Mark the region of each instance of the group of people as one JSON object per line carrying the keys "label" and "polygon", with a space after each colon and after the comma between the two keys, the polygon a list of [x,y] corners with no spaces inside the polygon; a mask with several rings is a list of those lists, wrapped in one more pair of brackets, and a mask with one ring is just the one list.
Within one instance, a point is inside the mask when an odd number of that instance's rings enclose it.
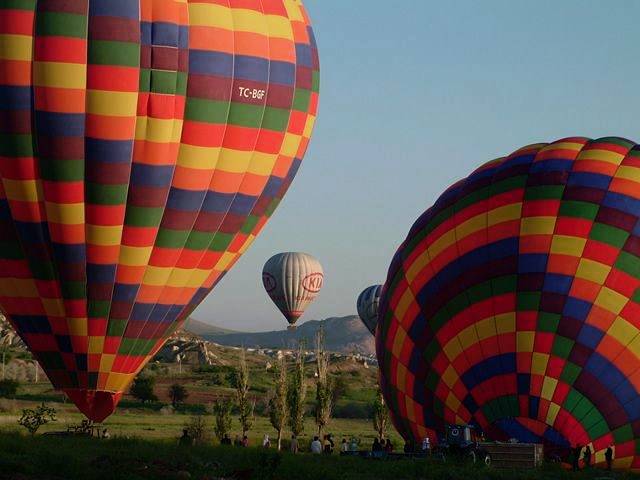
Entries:
{"label": "group of people", "polygon": [[382,439],[375,438],[373,442],[371,450],[373,453],[380,452],[393,453],[393,445],[390,439],[385,440],[381,438]]}
{"label": "group of people", "polygon": [[425,437],[422,441],[422,443],[414,443],[413,441],[409,441],[405,442],[404,449],[404,453],[409,454],[414,454],[418,453],[425,454],[431,454],[431,442],[429,437]]}
{"label": "group of people", "polygon": [[[572,450],[572,470],[576,471],[580,470],[580,465],[579,463],[582,454],[583,466],[588,469],[591,465],[592,457],[592,453],[591,449],[588,445],[584,447],[578,443]],[[613,448],[610,444],[605,451],[605,459],[607,470],[612,470],[613,454]]]}
{"label": "group of people", "polygon": [[334,450],[335,444],[332,435],[324,435],[322,443],[320,440],[319,436],[314,436],[314,437],[310,445],[310,452],[313,454],[332,454]]}

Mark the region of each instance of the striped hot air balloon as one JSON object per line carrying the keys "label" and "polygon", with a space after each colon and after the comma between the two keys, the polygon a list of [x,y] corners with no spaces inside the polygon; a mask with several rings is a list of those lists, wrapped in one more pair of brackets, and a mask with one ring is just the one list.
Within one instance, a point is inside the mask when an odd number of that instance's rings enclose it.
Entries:
{"label": "striped hot air balloon", "polygon": [[318,55],[309,20],[300,0],[14,0],[0,3],[0,306],[58,389],[62,389],[90,419],[99,421],[111,414],[128,384],[251,244],[283,197],[301,162],[310,139],[318,103]]}
{"label": "striped hot air balloon", "polygon": [[532,145],[488,163],[451,187],[416,221],[391,263],[381,302],[377,342],[381,382],[397,428],[405,438],[417,440],[443,433],[446,424],[474,423],[480,426],[489,438],[541,442],[559,452],[580,445],[591,447],[597,463],[603,463],[606,447],[615,445],[615,467],[640,469],[640,195],[640,146],[622,138],[570,138],[547,144]]}

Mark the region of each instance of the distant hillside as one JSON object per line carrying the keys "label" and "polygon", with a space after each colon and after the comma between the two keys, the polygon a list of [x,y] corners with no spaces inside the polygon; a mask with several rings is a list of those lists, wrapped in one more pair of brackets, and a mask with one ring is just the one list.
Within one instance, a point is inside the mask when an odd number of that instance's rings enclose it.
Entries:
{"label": "distant hillside", "polygon": [[346,317],[334,317],[319,321],[315,320],[303,323],[294,331],[284,330],[254,333],[246,333],[240,332],[216,334],[199,334],[206,339],[222,345],[237,346],[243,346],[247,348],[292,348],[301,340],[305,340],[308,348],[312,348],[314,336],[320,327],[324,325],[326,346],[328,350],[347,354],[356,352],[366,355],[375,355],[375,339],[365,327],[357,316],[348,316]]}
{"label": "distant hillside", "polygon": [[205,323],[190,317],[186,322],[183,328],[186,331],[195,335],[202,336],[212,336],[223,335],[231,333],[239,333],[239,332]]}

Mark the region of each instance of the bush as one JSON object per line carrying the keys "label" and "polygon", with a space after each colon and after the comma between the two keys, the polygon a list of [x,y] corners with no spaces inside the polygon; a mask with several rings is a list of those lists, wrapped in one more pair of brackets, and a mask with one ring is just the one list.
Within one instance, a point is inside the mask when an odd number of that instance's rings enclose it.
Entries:
{"label": "bush", "polygon": [[185,426],[188,434],[195,444],[203,444],[207,442],[208,438],[208,429],[206,423],[205,417],[202,415],[193,415],[190,420]]}
{"label": "bush", "polygon": [[10,379],[6,379],[4,380],[0,380],[0,397],[9,398],[13,398],[17,393],[18,387],[20,385],[18,381]]}
{"label": "bush", "polygon": [[18,420],[18,424],[27,429],[31,435],[34,435],[41,426],[51,422],[57,421],[56,415],[56,411],[54,408],[48,407],[43,403],[35,409],[23,409],[21,418]]}
{"label": "bush", "polygon": [[136,398],[144,403],[147,402],[156,402],[158,399],[156,395],[154,394],[155,378],[147,376],[138,376],[134,381],[132,385],[130,390],[130,394]]}
{"label": "bush", "polygon": [[175,408],[184,403],[186,399],[189,395],[186,389],[183,385],[177,383],[170,386],[169,391],[169,395],[171,399],[172,405]]}

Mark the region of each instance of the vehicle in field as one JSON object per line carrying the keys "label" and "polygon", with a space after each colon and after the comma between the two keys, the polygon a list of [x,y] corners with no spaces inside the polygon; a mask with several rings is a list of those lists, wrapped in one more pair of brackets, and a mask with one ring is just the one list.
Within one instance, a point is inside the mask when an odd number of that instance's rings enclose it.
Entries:
{"label": "vehicle in field", "polygon": [[487,450],[483,448],[479,441],[481,438],[480,433],[471,425],[454,425],[448,424],[445,428],[445,435],[434,449],[433,455],[441,457],[444,462],[449,458],[465,461],[472,463],[482,463],[488,466],[491,464],[491,456]]}

